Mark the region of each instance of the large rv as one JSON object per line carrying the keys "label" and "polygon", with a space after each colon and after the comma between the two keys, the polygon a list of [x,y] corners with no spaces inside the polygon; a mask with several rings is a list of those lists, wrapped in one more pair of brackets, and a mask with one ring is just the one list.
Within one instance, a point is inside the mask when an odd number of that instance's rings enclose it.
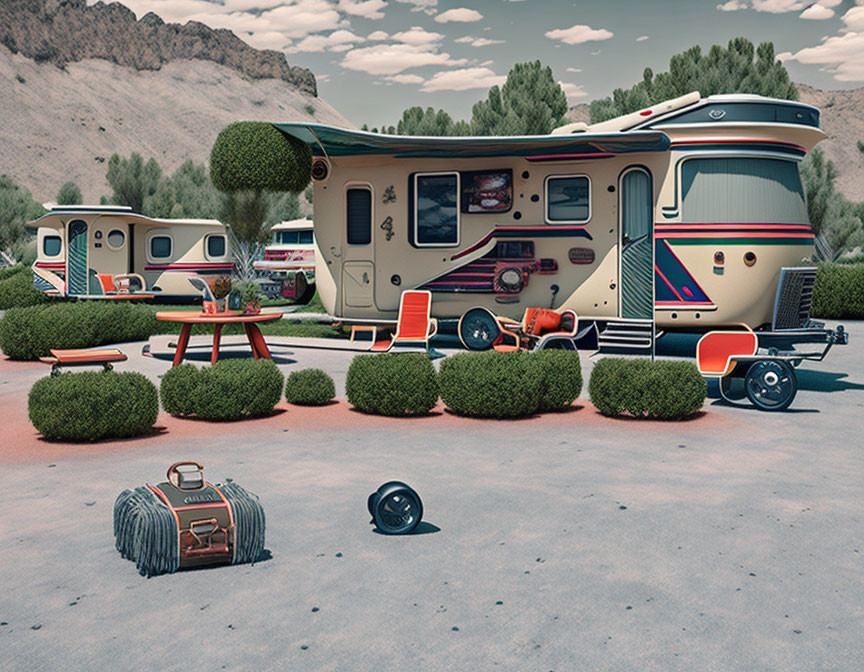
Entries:
{"label": "large rv", "polygon": [[32,268],[36,287],[51,296],[84,298],[127,298],[136,294],[151,296],[156,300],[189,301],[200,300],[207,289],[202,285],[222,275],[230,275],[234,266],[226,226],[215,220],[185,220],[154,219],[133,213],[128,207],[59,206],[27,225],[37,231],[38,255]]}
{"label": "large rv", "polygon": [[309,303],[315,291],[315,246],[313,228],[313,221],[303,218],[279,223],[271,227],[272,243],[265,248],[264,259],[255,261],[253,266],[263,277],[259,282],[264,294],[273,299],[283,298],[302,304]]}
{"label": "large rv", "polygon": [[283,132],[310,145],[313,155],[317,286],[325,308],[336,316],[357,320],[395,317],[402,290],[418,288],[432,291],[434,317],[457,319],[476,306],[519,320],[527,306],[575,311],[582,320],[655,320],[658,328],[706,330],[722,326],[801,327],[807,322],[814,270],[805,268],[814,244],[797,163],[826,135],[819,129],[819,110],[800,103],[748,95],[719,95],[705,98],[692,94],[596,125],[570,124],[546,136],[508,137],[414,137],[383,135],[304,123],[274,124]]}

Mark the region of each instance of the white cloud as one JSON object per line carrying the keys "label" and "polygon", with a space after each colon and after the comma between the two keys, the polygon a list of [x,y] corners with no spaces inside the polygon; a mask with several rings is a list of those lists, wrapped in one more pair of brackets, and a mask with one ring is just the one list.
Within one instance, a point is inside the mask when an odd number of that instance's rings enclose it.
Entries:
{"label": "white cloud", "polygon": [[823,20],[831,18],[834,14],[834,10],[827,7],[819,3],[810,6],[801,13],[800,18],[814,20]]}
{"label": "white cloud", "polygon": [[329,48],[328,51],[338,53],[344,52],[350,50],[355,46],[352,44],[339,44]]}
{"label": "white cloud", "polygon": [[792,11],[796,11],[806,8],[808,3],[801,0],[752,0],[752,8],[757,11],[761,12],[776,13],[784,13]]}
{"label": "white cloud", "polygon": [[581,73],[583,70],[581,68],[569,67],[565,69],[567,72],[576,73]]}
{"label": "white cloud", "polygon": [[349,48],[355,43],[360,42],[364,42],[365,38],[356,35],[347,30],[337,30],[326,36],[322,35],[310,35],[297,44],[285,50],[287,53],[310,52],[322,52],[328,49],[335,51],[341,51],[346,49],[340,47],[345,47]]}
{"label": "white cloud", "polygon": [[370,41],[380,41],[388,39],[389,35],[384,31],[378,30],[380,31],[375,31],[369,35],[367,39]]}
{"label": "white cloud", "polygon": [[719,4],[716,6],[718,10],[727,12],[732,11],[737,11],[746,9],[750,6],[747,3],[741,0],[729,0],[723,4]]}
{"label": "white cloud", "polygon": [[239,35],[244,41],[253,47],[259,49],[266,49],[283,50],[290,44],[290,40],[282,33],[277,31],[261,31],[259,32],[248,33],[245,35]]}
{"label": "white cloud", "polygon": [[649,36],[645,35],[638,37],[636,39],[637,42],[640,42],[645,41],[649,39]]}
{"label": "white cloud", "polygon": [[455,8],[446,11],[436,16],[434,20],[439,23],[456,22],[466,23],[479,21],[483,18],[482,14],[476,10],[465,8]]}
{"label": "white cloud", "polygon": [[487,67],[492,65],[493,63],[494,65],[494,60],[490,60],[492,59],[480,63],[480,66]]}
{"label": "white cloud", "polygon": [[864,81],[864,6],[859,5],[848,10],[841,18],[845,26],[838,34],[824,38],[820,44],[802,49],[793,54],[785,52],[777,57],[783,60],[795,60],[801,63],[820,65],[833,74],[835,80],[853,82]]}
{"label": "white cloud", "polygon": [[491,69],[484,67],[474,67],[438,72],[423,84],[420,90],[424,92],[449,91],[461,91],[473,89],[487,89],[495,85],[503,85],[506,81],[506,76],[496,75]]}
{"label": "white cloud", "polygon": [[441,33],[429,32],[418,26],[414,26],[410,30],[397,33],[391,36],[393,40],[407,44],[414,45],[425,45],[440,41],[445,36]]}
{"label": "white cloud", "polygon": [[717,9],[723,11],[734,11],[752,9],[759,12],[776,13],[784,13],[802,10],[801,18],[810,19],[828,19],[835,13],[829,9],[841,4],[842,0],[820,0],[815,3],[805,0],[728,0],[727,2],[716,5]]}
{"label": "white cloud", "polygon": [[383,18],[385,14],[381,11],[388,5],[384,0],[339,0],[338,9],[348,14],[362,17],[367,19],[376,20]]}
{"label": "white cloud", "polygon": [[368,73],[374,75],[395,75],[409,69],[429,65],[449,66],[464,65],[468,59],[452,59],[448,53],[438,53],[436,47],[427,45],[393,44],[380,44],[368,47],[353,49],[346,53],[340,64],[344,68]]}
{"label": "white cloud", "polygon": [[401,74],[399,75],[389,76],[384,78],[386,81],[401,84],[422,84],[425,80],[421,76],[414,74]]}
{"label": "white cloud", "polygon": [[564,92],[569,102],[570,101],[577,100],[588,96],[588,94],[581,85],[572,84],[559,81],[558,83]]}
{"label": "white cloud", "polygon": [[600,54],[601,54],[602,50],[596,50],[589,53],[593,56],[596,56]]}
{"label": "white cloud", "polygon": [[423,12],[429,15],[433,15],[435,13],[438,2],[438,0],[396,0],[400,3],[413,5],[411,12]]}
{"label": "white cloud", "polygon": [[614,34],[606,29],[593,29],[586,25],[575,25],[567,29],[557,29],[546,32],[545,36],[551,39],[560,41],[566,44],[573,45],[593,41],[600,41],[610,39]]}
{"label": "white cloud", "polygon": [[464,36],[454,40],[456,43],[469,44],[474,47],[480,47],[505,43],[505,40],[497,40],[480,37]]}

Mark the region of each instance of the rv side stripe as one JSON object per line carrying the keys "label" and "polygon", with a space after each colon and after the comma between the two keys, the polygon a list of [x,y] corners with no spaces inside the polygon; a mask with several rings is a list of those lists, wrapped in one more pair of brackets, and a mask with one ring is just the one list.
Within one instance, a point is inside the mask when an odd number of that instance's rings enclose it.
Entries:
{"label": "rv side stripe", "polygon": [[589,240],[594,240],[584,226],[575,227],[571,226],[548,225],[540,226],[525,226],[519,227],[511,226],[494,228],[473,245],[454,255],[449,259],[455,260],[467,255],[482,247],[494,238],[548,237],[583,237]]}
{"label": "rv side stripe", "polygon": [[719,237],[710,235],[706,237],[681,237],[658,235],[657,239],[672,240],[677,245],[703,245],[716,244],[739,245],[749,244],[758,245],[812,245],[815,237],[811,235],[799,237],[791,237],[783,235],[777,236],[729,236]]}
{"label": "rv side stripe", "polygon": [[795,143],[766,139],[757,140],[753,139],[725,139],[711,138],[709,139],[695,139],[674,141],[671,145],[671,149],[685,149],[691,146],[695,149],[708,149],[715,148],[724,149],[731,144],[741,148],[764,149],[785,151],[803,157],[806,153],[806,148]]}

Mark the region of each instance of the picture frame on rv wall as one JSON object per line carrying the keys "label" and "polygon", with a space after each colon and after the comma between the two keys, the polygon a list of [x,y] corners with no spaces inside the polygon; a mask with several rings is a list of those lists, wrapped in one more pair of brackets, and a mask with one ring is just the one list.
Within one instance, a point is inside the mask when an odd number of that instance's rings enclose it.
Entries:
{"label": "picture frame on rv wall", "polygon": [[497,213],[508,212],[512,207],[512,169],[497,169],[495,170],[469,171],[461,172],[462,183],[461,200],[461,209],[463,213]]}

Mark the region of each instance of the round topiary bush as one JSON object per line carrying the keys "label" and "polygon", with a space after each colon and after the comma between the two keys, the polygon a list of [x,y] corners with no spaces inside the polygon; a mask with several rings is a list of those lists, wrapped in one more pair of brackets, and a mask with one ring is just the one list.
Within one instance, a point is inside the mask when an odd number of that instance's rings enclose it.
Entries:
{"label": "round topiary bush", "polygon": [[386,353],[374,355],[359,355],[354,357],[347,373],[346,390],[348,401],[359,410],[369,413],[391,416],[422,415],[434,409],[438,399],[438,384],[434,367],[425,353]]}
{"label": "round topiary bush", "polygon": [[141,373],[108,371],[104,372],[63,373],[45,377],[37,381],[30,390],[28,404],[29,417],[34,426],[45,438],[72,441],[95,441],[108,438],[126,438],[149,433],[157,419],[159,406],[157,388]]}
{"label": "round topiary bush", "polygon": [[202,379],[202,372],[192,364],[187,363],[170,368],[162,377],[160,388],[160,396],[163,409],[173,416],[187,416],[195,414],[195,396]]}
{"label": "round topiary bush", "polygon": [[592,372],[589,384],[591,401],[601,414],[608,416],[627,414],[637,418],[680,419],[690,416],[702,408],[706,395],[706,384],[694,363],[674,361],[651,361],[643,359],[606,358],[597,362]]}
{"label": "round topiary bush", "polygon": [[531,355],[532,364],[538,368],[541,388],[538,412],[544,412],[560,411],[569,407],[580,395],[583,383],[580,358],[578,352],[565,350],[554,349],[540,351]]}
{"label": "round topiary bush", "polygon": [[30,306],[47,303],[51,300],[47,295],[35,288],[33,282],[33,276],[31,271],[22,266],[15,266],[13,271],[0,280],[0,310],[6,310],[12,308]]}
{"label": "round topiary bush", "polygon": [[449,409],[460,415],[494,418],[514,418],[531,416],[538,411],[543,390],[542,379],[545,366],[535,366],[535,355],[524,352],[512,352],[504,353],[489,351],[485,352],[459,353],[442,361],[439,373],[439,382],[442,400]]}
{"label": "round topiary bush", "polygon": [[306,369],[290,373],[286,382],[285,393],[287,401],[292,404],[316,406],[327,404],[335,397],[335,386],[331,376],[319,369]]}

